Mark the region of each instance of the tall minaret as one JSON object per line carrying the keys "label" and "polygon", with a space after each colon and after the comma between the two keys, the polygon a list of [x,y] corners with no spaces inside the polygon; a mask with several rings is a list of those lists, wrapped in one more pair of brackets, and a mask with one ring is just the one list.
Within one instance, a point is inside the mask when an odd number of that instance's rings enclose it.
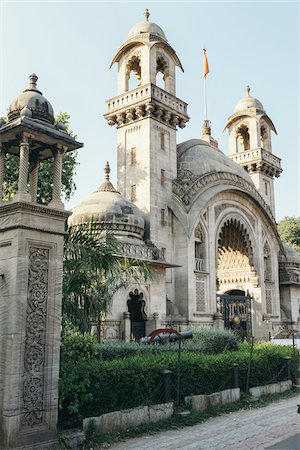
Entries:
{"label": "tall minaret", "polygon": [[[183,128],[189,119],[187,112],[187,104],[176,97],[175,69],[178,65],[183,71],[181,63],[173,48],[169,44],[163,31],[158,25],[149,21],[149,12],[146,8],[144,21],[137,24],[130,30],[127,40],[116,53],[111,65],[118,62],[118,95],[107,101],[107,109],[105,116],[109,125],[116,125],[118,145],[118,166],[117,170],[118,188],[122,195],[132,201],[144,212],[147,226],[146,237],[161,248],[165,247],[170,229],[170,221],[167,203],[172,193],[172,180],[177,177],[176,126]],[[130,89],[132,78],[136,79],[136,86]],[[164,87],[158,87],[159,77]]]}
{"label": "tall minaret", "polygon": [[234,109],[234,113],[229,118],[226,127],[229,131],[229,158],[243,167],[250,175],[256,187],[263,198],[270,207],[275,218],[274,178],[278,178],[282,172],[280,159],[272,154],[271,131],[277,132],[272,121],[266,113],[260,101],[250,95],[250,87],[247,85],[246,96],[239,101]]}

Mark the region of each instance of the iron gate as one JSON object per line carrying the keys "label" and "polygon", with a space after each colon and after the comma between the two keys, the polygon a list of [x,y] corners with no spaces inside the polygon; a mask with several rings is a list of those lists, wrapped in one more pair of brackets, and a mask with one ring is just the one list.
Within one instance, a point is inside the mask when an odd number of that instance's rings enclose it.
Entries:
{"label": "iron gate", "polygon": [[251,308],[251,302],[252,298],[248,295],[247,296],[222,294],[223,295],[217,295],[217,311],[221,313],[223,317],[224,323],[224,328],[229,329],[233,331],[238,335],[241,340],[251,341],[252,331]]}

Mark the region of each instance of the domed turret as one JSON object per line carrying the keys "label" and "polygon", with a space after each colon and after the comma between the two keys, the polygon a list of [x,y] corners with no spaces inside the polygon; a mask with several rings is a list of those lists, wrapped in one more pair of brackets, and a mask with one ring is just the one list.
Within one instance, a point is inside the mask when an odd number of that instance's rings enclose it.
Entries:
{"label": "domed turret", "polygon": [[260,111],[264,112],[264,108],[262,104],[259,100],[255,98],[250,95],[250,88],[251,87],[247,86],[247,95],[240,100],[236,105],[234,109],[235,114],[236,113],[242,111],[249,110],[250,108],[254,108]]}
{"label": "domed turret", "polygon": [[247,86],[246,96],[239,101],[236,105],[233,113],[228,119],[226,126],[229,132],[229,157],[246,170],[252,179],[261,196],[270,207],[275,218],[274,177],[278,178],[282,172],[280,160],[275,155],[269,156],[272,152],[271,132],[276,130],[272,121],[265,111],[261,102],[250,95],[250,87]]}
{"label": "domed turret", "polygon": [[68,220],[69,226],[74,227],[78,225],[93,223],[97,232],[108,231],[115,237],[122,240],[142,239],[144,232],[144,219],[140,210],[131,202],[123,197],[114,187],[110,181],[110,168],[108,162],[105,167],[105,177],[104,181],[98,189],[94,192],[85,200],[73,208],[73,213]]}
{"label": "domed turret", "polygon": [[167,40],[164,31],[156,24],[152,22],[149,22],[149,18],[150,14],[147,8],[144,13],[145,20],[141,22],[138,23],[131,28],[128,35],[128,39],[129,39],[134,36],[145,33],[149,33],[154,34],[164,39],[165,40]]}
{"label": "domed turret", "polygon": [[42,121],[50,124],[54,124],[54,114],[52,106],[50,103],[42,94],[37,88],[36,83],[38,79],[37,75],[33,74],[29,76],[29,84],[28,88],[24,90],[22,94],[17,97],[10,105],[8,112],[8,121],[10,122],[15,119],[21,117],[25,116],[30,117],[34,119],[38,119]]}

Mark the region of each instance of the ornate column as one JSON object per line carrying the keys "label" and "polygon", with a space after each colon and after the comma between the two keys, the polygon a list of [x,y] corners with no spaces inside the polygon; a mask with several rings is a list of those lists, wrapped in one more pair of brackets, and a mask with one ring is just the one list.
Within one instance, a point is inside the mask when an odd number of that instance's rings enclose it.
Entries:
{"label": "ornate column", "polygon": [[124,313],[123,311],[124,329],[124,334],[123,339],[126,341],[130,341],[131,325],[130,317],[130,313],[127,311],[125,311]]}
{"label": "ornate column", "polygon": [[37,153],[32,160],[33,165],[29,176],[30,189],[31,201],[34,203],[38,202],[37,201],[37,188],[38,180],[39,160],[39,156]]}
{"label": "ornate column", "polygon": [[54,208],[62,209],[65,207],[64,206],[61,200],[61,187],[62,165],[62,160],[64,152],[67,150],[67,147],[58,145],[56,150],[54,152],[54,169],[53,184],[52,199],[48,206],[50,206]]}
{"label": "ornate column", "polygon": [[16,202],[21,202],[19,201],[31,202],[31,197],[27,190],[28,175],[29,163],[29,152],[30,146],[29,142],[30,136],[24,133],[22,137],[22,141],[20,143],[19,167],[18,190],[14,197],[13,201]]}
{"label": "ornate column", "polygon": [[3,187],[5,172],[5,154],[2,148],[1,143],[0,146],[0,206],[2,205],[3,199],[2,201],[3,191]]}

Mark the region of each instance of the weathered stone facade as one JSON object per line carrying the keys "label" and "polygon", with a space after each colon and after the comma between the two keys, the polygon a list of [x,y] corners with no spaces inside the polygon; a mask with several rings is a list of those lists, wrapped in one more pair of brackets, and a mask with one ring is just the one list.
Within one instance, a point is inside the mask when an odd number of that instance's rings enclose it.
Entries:
{"label": "weathered stone facade", "polygon": [[[37,77],[33,73],[30,77],[29,87],[10,105],[7,123],[2,121],[0,127],[0,184],[1,188],[0,209],[0,445],[1,449],[46,448],[57,441],[58,393],[61,314],[63,249],[66,220],[70,213],[65,211],[60,198],[61,186],[62,153],[83,146],[65,132],[55,126],[52,107],[37,89],[36,85]],[[52,199],[47,207],[37,203],[38,162],[47,158],[54,156],[54,173]],[[14,154],[19,156],[19,167],[18,190],[11,202],[2,204],[2,192],[6,154]],[[32,162],[30,174],[28,167]]]}
{"label": "weathered stone facade", "polygon": [[[178,127],[184,127],[189,119],[186,103],[176,96],[176,66],[182,69],[182,64],[159,26],[149,21],[149,13],[146,9],[145,20],[135,25],[130,31],[126,41],[117,52],[112,62],[118,64],[118,95],[108,100],[105,115],[108,125],[117,127],[118,189],[124,203],[129,201],[140,210],[145,220],[142,241],[135,239],[129,232],[122,235],[114,228],[119,220],[111,219],[112,204],[102,216],[101,226],[111,230],[119,240],[125,253],[149,261],[156,277],[146,286],[136,286],[115,295],[111,311],[107,318],[107,325],[114,321],[114,330],[108,333],[111,338],[128,338],[128,330],[132,329],[127,301],[130,292],[137,288],[145,301],[146,323],[155,315],[157,326],[171,325],[183,329],[189,324],[220,327],[224,318],[217,307],[217,299],[225,295],[251,298],[251,309],[245,313],[243,305],[230,306],[230,321],[224,325],[235,329],[247,327],[247,334],[266,339],[290,321],[290,326],[297,327],[299,314],[299,261],[291,266],[288,253],[279,238],[275,220],[274,178],[281,174],[281,162],[272,152],[271,131],[276,132],[275,127],[260,101],[251,96],[249,86],[245,97],[238,102],[226,125],[229,132],[229,158],[222,153],[211,133],[210,121],[205,120],[201,139],[192,139],[177,145],[176,136]],[[106,203],[103,195],[89,216],[95,218]],[[70,220],[78,222],[80,214],[77,206]],[[137,85],[130,89],[130,77],[135,77]],[[163,86],[157,84],[159,75],[163,78]],[[154,265],[153,250],[158,256]],[[153,328],[145,326],[145,333]],[[89,198],[80,205],[89,204]],[[279,257],[281,262],[279,279]],[[154,247],[148,247],[149,240]]]}

